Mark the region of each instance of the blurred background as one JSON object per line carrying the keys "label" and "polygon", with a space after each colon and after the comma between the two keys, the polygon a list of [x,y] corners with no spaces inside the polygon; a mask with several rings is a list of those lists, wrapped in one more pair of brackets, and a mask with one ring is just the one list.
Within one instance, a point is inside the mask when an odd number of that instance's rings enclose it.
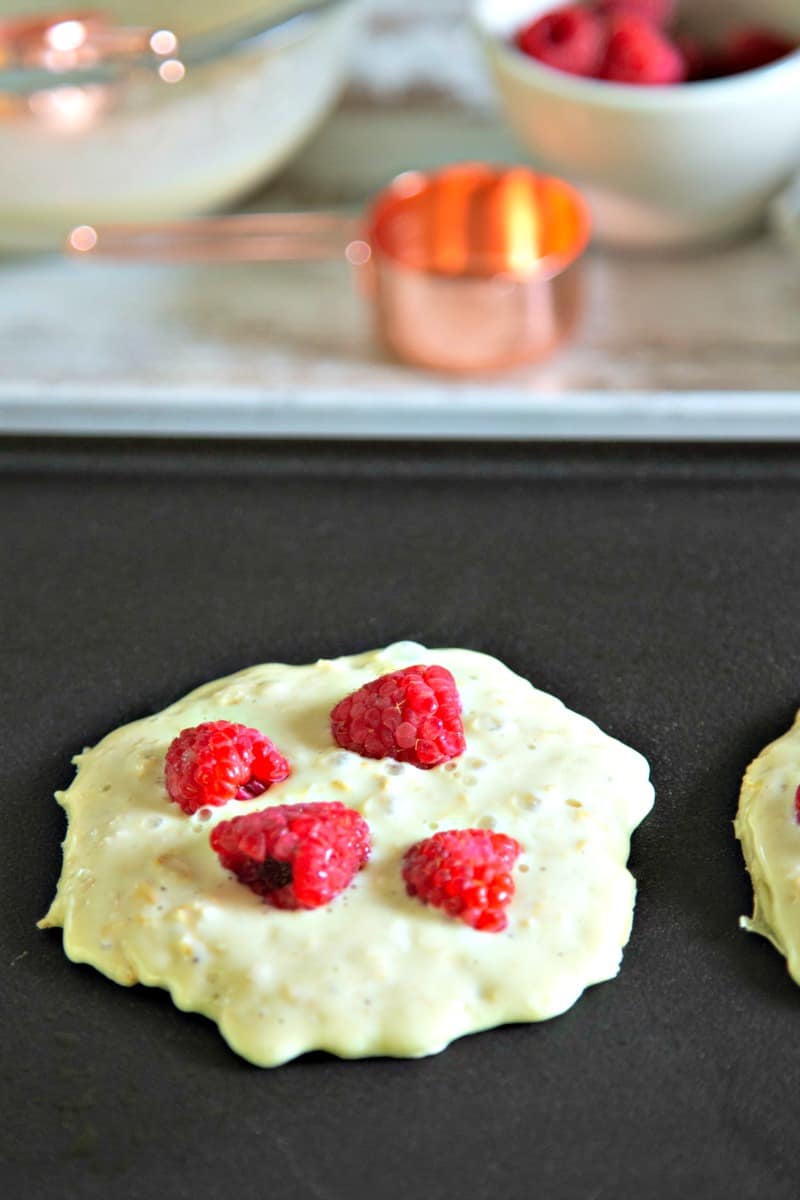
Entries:
{"label": "blurred background", "polygon": [[[0,315],[0,426],[5,432],[286,433],[415,435],[783,437],[800,433],[800,269],[787,237],[768,227],[767,199],[783,191],[800,161],[800,54],[733,79],[654,90],[577,80],[524,57],[510,44],[514,30],[554,5],[526,0],[341,0],[308,10],[290,0],[236,0],[221,6],[189,0],[107,0],[102,14],[124,28],[177,33],[177,44],[108,54],[77,73],[69,30],[47,60],[5,62],[0,140],[3,156]],[[72,226],[150,220],[224,209],[257,212],[327,210],[353,217],[397,173],[474,160],[495,164],[534,164],[569,178],[591,199],[597,237],[581,265],[584,297],[580,322],[555,354],[505,370],[443,374],[404,361],[377,336],[368,291],[343,260],[308,263],[178,263],[65,258],[60,247]],[[800,7],[792,0],[696,0],[686,16],[712,28],[746,20],[800,34]],[[21,0],[3,0],[0,11],[18,16]],[[22,9],[54,13],[51,0]]]}

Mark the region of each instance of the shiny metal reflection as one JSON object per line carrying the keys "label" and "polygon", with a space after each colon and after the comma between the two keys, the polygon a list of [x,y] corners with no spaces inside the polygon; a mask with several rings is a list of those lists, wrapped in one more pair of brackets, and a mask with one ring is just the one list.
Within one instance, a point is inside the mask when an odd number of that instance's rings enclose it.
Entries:
{"label": "shiny metal reflection", "polygon": [[176,222],[73,229],[65,248],[73,255],[166,261],[256,261],[344,259],[352,265],[372,306],[378,335],[389,350],[404,360],[435,369],[466,372],[493,370],[543,358],[572,333],[580,310],[579,260],[590,238],[590,219],[585,201],[569,184],[522,167],[496,167],[475,163],[452,165],[431,173],[405,172],[374,198],[362,220],[325,213],[232,215]]}
{"label": "shiny metal reflection", "polygon": [[497,369],[545,357],[574,330],[580,303],[578,261],[590,237],[590,220],[585,202],[575,190],[562,181],[540,175],[525,167],[495,168],[480,164],[461,164],[429,174],[414,191],[391,185],[377,197],[367,217],[373,251],[371,288],[379,332],[385,343],[401,358],[438,369],[469,371]]}
{"label": "shiny metal reflection", "polygon": [[73,12],[32,14],[0,20],[0,67],[41,68],[55,73],[74,70],[117,58],[151,53],[157,57],[176,57],[179,45],[177,36],[169,30],[115,24],[99,9]]}

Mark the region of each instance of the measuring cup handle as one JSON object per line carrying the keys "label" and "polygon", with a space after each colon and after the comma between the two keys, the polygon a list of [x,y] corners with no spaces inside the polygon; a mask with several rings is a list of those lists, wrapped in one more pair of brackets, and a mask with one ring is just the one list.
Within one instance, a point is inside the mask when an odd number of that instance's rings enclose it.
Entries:
{"label": "measuring cup handle", "polygon": [[177,262],[321,261],[348,258],[348,249],[353,243],[361,244],[358,218],[334,213],[261,213],[211,217],[169,222],[138,223],[101,226],[82,225],[72,229],[65,242],[64,251],[72,257],[91,258],[107,257],[121,260]]}

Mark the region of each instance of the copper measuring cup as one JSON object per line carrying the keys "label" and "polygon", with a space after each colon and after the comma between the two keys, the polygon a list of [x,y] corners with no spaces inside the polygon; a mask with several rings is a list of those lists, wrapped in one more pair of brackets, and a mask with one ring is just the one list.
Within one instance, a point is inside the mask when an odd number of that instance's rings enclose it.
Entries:
{"label": "copper measuring cup", "polygon": [[468,162],[428,173],[415,171],[401,174],[374,198],[361,219],[322,213],[219,216],[176,222],[99,227],[79,226],[70,233],[66,248],[71,255],[179,262],[313,260],[345,258],[356,269],[366,296],[371,300],[378,332],[386,346],[401,359],[426,367],[457,371],[491,370],[543,358],[571,333],[579,310],[578,262],[590,238],[590,219],[584,199],[568,184],[523,167],[497,167]]}

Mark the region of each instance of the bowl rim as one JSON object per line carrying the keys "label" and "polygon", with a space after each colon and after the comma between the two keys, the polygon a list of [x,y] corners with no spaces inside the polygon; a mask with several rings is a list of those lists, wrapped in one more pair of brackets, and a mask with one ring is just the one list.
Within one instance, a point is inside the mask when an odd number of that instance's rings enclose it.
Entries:
{"label": "bowl rim", "polygon": [[[467,279],[483,281],[492,276],[525,283],[552,281],[581,259],[591,244],[594,224],[589,203],[581,189],[564,178],[524,163],[511,164],[482,161],[461,160],[424,170],[411,169],[394,176],[388,184],[370,198],[363,216],[365,235],[378,257],[390,261],[395,268],[417,276],[440,280]],[[486,269],[469,271],[454,276],[450,272],[415,265],[386,246],[382,228],[389,210],[398,201],[434,185],[443,177],[477,169],[499,178],[510,171],[523,171],[538,183],[554,187],[566,196],[573,207],[579,231],[569,250],[541,255],[530,268],[493,270],[491,257],[486,260]]]}
{"label": "bowl rim", "polygon": [[785,57],[765,66],[722,78],[689,82],[679,85],[652,85],[645,87],[571,75],[540,62],[525,54],[502,35],[487,27],[485,18],[486,0],[471,0],[468,13],[472,28],[486,47],[497,52],[510,70],[524,81],[566,97],[595,104],[599,107],[665,111],[670,108],[682,110],[696,106],[711,106],[729,101],[738,95],[755,91],[769,92],[782,90],[787,78],[800,72],[800,47]]}
{"label": "bowl rim", "polygon": [[[305,0],[276,15],[273,9],[260,17],[224,24],[215,29],[181,38],[176,56],[186,68],[207,65],[231,55],[246,52],[265,44],[288,45],[305,39],[330,12],[358,4],[361,0]],[[159,68],[164,60],[147,53],[136,52],[93,65],[58,71],[41,68],[22,67],[0,68],[0,92],[19,96],[65,86],[72,87],[123,82],[131,76],[151,75],[158,79]]]}

